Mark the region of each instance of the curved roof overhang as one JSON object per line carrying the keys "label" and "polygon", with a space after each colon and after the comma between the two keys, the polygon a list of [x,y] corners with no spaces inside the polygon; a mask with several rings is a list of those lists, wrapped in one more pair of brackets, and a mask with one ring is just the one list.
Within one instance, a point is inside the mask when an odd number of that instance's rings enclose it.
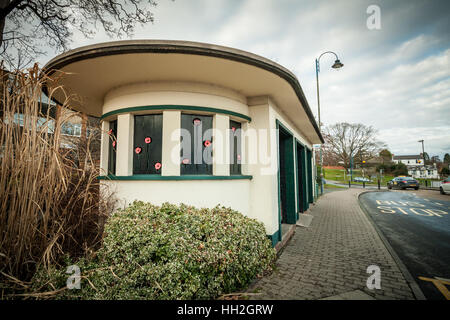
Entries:
{"label": "curved roof overhang", "polygon": [[[234,90],[247,97],[269,96],[302,133],[313,143],[323,143],[323,138],[298,80],[292,72],[270,60],[247,52],[231,48],[195,42],[152,40],[130,40],[97,44],[78,48],[62,54],[49,61],[44,68],[50,76],[60,70],[64,73],[60,81],[66,89],[79,95],[82,102],[72,101],[71,108],[98,117],[102,115],[102,108],[105,95],[112,89],[129,84],[153,81],[175,81],[208,83]],[[64,98],[61,93],[53,98],[61,102]]]}

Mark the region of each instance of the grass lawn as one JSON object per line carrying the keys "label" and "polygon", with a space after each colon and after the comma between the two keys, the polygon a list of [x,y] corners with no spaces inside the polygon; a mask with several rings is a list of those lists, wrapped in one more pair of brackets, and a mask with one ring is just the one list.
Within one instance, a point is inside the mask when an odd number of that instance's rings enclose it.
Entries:
{"label": "grass lawn", "polygon": [[[329,179],[330,180],[338,181],[343,183],[347,183],[350,179],[350,175],[346,173],[345,174],[345,170],[339,169],[330,169],[324,168],[324,176],[325,180]],[[388,175],[384,175],[381,181],[381,185],[383,185],[394,178],[394,176]],[[353,173],[353,179],[356,177],[362,177],[362,173],[360,169],[354,169],[352,173]],[[377,179],[372,179],[374,180],[370,183],[365,183],[368,185],[377,185]],[[361,184],[362,186],[362,182],[357,182],[353,181],[352,184]]]}
{"label": "grass lawn", "polygon": [[325,184],[324,187],[326,189],[337,189],[335,188],[341,189],[345,189],[348,187],[333,185],[329,184]]}

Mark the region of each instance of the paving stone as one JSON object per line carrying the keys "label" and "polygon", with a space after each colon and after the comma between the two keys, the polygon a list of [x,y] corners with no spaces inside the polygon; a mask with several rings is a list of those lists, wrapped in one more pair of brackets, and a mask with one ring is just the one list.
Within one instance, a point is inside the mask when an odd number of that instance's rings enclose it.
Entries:
{"label": "paving stone", "polygon": [[[248,292],[252,292],[257,287],[262,295],[250,296],[250,299],[303,299],[307,300],[324,298],[356,291],[372,298],[389,300],[396,299],[414,299],[414,295],[395,262],[387,250],[373,226],[360,208],[357,197],[361,190],[355,189],[349,189],[344,191],[328,193],[321,197],[315,205],[310,207],[309,213],[313,218],[309,228],[299,227],[277,261],[277,271],[259,280],[250,287]],[[376,265],[380,267],[381,273],[381,290],[369,290],[366,285],[367,280],[370,274],[366,273],[368,265]]]}

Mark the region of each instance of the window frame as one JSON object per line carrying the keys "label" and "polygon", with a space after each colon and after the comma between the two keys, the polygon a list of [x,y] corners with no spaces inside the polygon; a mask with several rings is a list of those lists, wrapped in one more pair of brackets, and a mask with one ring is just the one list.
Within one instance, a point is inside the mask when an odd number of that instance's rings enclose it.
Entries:
{"label": "window frame", "polygon": [[[230,137],[230,175],[242,175],[242,164],[241,160],[242,154],[242,123],[230,119],[229,125]],[[236,129],[233,131],[233,127]]]}
{"label": "window frame", "polygon": [[108,143],[108,163],[107,170],[108,174],[116,175],[116,172],[117,149],[117,123],[118,123],[117,119],[115,120],[109,121]]}
{"label": "window frame", "polygon": [[[163,138],[163,113],[155,113],[153,114],[134,115],[133,150],[133,165],[132,174],[137,175],[141,174],[148,175],[161,175],[162,167],[162,152],[163,146],[162,142]],[[142,164],[145,163],[146,168],[142,170]],[[140,127],[144,128],[143,132],[139,132]],[[140,151],[136,149],[140,147]]]}
{"label": "window frame", "polygon": [[[180,144],[180,176],[187,175],[213,175],[212,150],[214,141],[212,137],[213,121],[213,115],[196,114],[186,113],[181,113],[180,126],[181,131]],[[184,150],[187,146],[188,142],[184,142],[184,139],[187,132],[190,136],[190,152],[187,156]],[[200,149],[201,147],[201,163],[196,163],[199,156]],[[208,150],[206,156],[207,159],[205,161],[205,151]],[[200,120],[200,124],[196,124],[196,120]],[[201,131],[201,135],[199,138],[199,131]]]}

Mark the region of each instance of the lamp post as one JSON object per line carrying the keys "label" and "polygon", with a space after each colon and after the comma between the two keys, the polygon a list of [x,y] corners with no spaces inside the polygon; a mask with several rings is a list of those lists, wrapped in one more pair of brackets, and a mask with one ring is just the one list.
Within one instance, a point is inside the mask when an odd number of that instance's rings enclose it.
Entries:
{"label": "lamp post", "polygon": [[[328,53],[334,54],[334,55],[336,59],[333,65],[332,64],[332,68],[336,69],[340,69],[344,66],[340,61],[336,53],[335,53],[331,51],[327,51],[323,53],[315,60],[316,66],[316,72],[317,94],[318,112],[319,132],[322,133],[321,129],[320,108],[319,87],[319,82],[320,62],[320,58],[324,55]],[[320,156],[321,176],[321,180],[322,182],[323,174],[323,165],[322,148],[322,144],[320,147]],[[323,194],[323,185],[321,182],[321,194]]]}
{"label": "lamp post", "polygon": [[424,145],[424,140],[422,140],[424,139],[420,140],[417,142],[422,143],[422,154],[424,169],[425,167],[425,160]]}

